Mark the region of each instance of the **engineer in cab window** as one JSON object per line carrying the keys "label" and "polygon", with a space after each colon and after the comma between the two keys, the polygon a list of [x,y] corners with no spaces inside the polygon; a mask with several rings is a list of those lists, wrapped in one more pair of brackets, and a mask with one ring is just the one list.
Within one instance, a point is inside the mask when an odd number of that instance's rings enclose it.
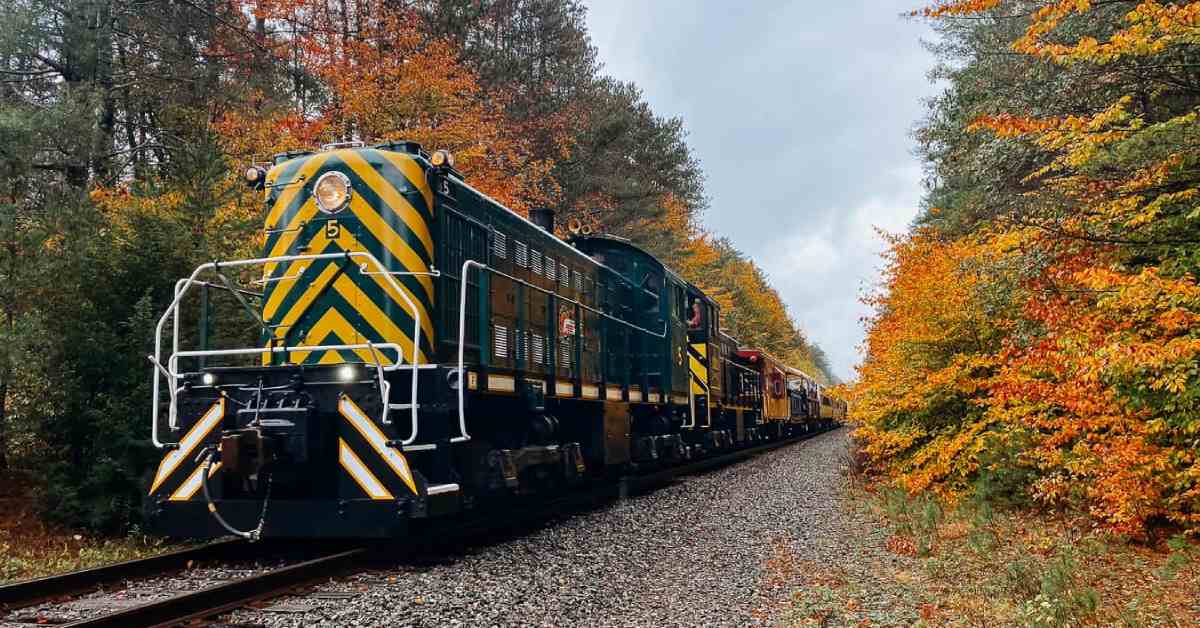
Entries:
{"label": "engineer in cab window", "polygon": [[688,322],[689,329],[693,330],[697,330],[701,328],[702,319],[701,312],[701,307],[698,299],[694,299],[692,302],[692,314]]}

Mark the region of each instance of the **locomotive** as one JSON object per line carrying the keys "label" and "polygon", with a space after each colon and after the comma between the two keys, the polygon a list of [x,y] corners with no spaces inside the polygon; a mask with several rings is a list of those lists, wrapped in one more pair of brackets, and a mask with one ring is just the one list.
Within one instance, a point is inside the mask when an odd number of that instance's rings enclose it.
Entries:
{"label": "locomotive", "polygon": [[[845,407],[810,377],[759,349],[747,348],[721,329],[719,304],[653,256],[623,238],[593,234],[556,238],[553,210],[535,209],[528,220],[471,187],[446,151],[427,152],[415,143],[354,144],[276,155],[269,167],[249,167],[245,180],[266,197],[262,257],[204,264],[177,284],[174,299],[158,322],[153,356],[152,442],[163,451],[145,502],[147,525],[172,537],[401,537],[413,521],[486,508],[640,470],[657,469],[755,443],[830,426],[844,417]],[[242,347],[212,349],[204,335],[210,310],[200,312],[200,347],[185,348],[184,305],[200,290],[204,309],[212,289],[230,295],[255,319],[255,336]],[[238,283],[250,275],[259,290]]]}

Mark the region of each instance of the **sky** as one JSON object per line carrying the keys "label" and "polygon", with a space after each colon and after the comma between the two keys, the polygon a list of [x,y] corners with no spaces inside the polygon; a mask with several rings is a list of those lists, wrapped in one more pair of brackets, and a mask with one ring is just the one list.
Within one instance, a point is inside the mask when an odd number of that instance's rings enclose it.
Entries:
{"label": "sky", "polygon": [[606,74],[637,84],[658,116],[682,118],[689,133],[688,143],[705,171],[710,207],[703,216],[705,228],[729,238],[765,270],[809,339],[825,350],[837,377],[852,378],[864,332],[860,319],[870,311],[859,301],[863,291],[878,283],[883,244],[876,231],[903,232],[915,217],[921,194],[921,164],[913,154],[912,130],[924,112],[922,101],[936,90],[926,77],[934,61],[920,43],[931,36],[927,26],[899,15],[921,5],[919,0],[760,1],[588,0],[588,27]]}

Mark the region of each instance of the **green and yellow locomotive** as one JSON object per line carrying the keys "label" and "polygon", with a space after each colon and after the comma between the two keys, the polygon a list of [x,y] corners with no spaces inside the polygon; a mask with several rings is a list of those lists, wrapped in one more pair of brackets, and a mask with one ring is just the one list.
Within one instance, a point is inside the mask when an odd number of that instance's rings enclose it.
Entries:
{"label": "green and yellow locomotive", "polygon": [[[762,374],[721,329],[717,304],[648,253],[617,237],[591,236],[564,241],[554,236],[553,211],[534,210],[529,221],[468,186],[447,152],[427,153],[411,142],[354,145],[278,155],[269,169],[252,167],[245,176],[267,198],[263,257],[205,264],[177,285],[175,299],[158,323],[154,362],[153,440],[164,452],[149,489],[147,520],[158,530],[176,536],[389,537],[403,535],[410,520],[496,506],[517,495],[565,490],[581,481],[677,463],[766,438],[765,398]],[[255,317],[258,338],[239,348],[186,348],[180,328],[193,318],[180,307],[198,290],[224,290]],[[242,287],[237,280],[252,277],[261,290]]]}

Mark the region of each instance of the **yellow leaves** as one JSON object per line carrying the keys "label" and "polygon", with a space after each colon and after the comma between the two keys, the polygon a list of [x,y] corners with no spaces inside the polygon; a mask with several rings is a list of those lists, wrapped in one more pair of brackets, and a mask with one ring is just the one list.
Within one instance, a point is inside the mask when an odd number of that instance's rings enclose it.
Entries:
{"label": "yellow leaves", "polygon": [[[1102,41],[1090,36],[1084,36],[1073,42],[1061,43],[1051,36],[1068,16],[1088,13],[1093,10],[1093,3],[1088,0],[1059,0],[1048,3],[1034,11],[1024,34],[1012,46],[1014,51],[1066,64],[1082,61],[1097,63],[1108,63],[1126,56],[1147,56],[1157,54],[1172,46],[1196,43],[1200,21],[1200,5],[1194,2],[1178,3],[1142,2],[1124,16],[1125,27],[1114,30],[1107,40]],[[997,0],[962,0],[936,3],[912,14],[933,18],[964,16],[988,12],[1002,4]]]}

